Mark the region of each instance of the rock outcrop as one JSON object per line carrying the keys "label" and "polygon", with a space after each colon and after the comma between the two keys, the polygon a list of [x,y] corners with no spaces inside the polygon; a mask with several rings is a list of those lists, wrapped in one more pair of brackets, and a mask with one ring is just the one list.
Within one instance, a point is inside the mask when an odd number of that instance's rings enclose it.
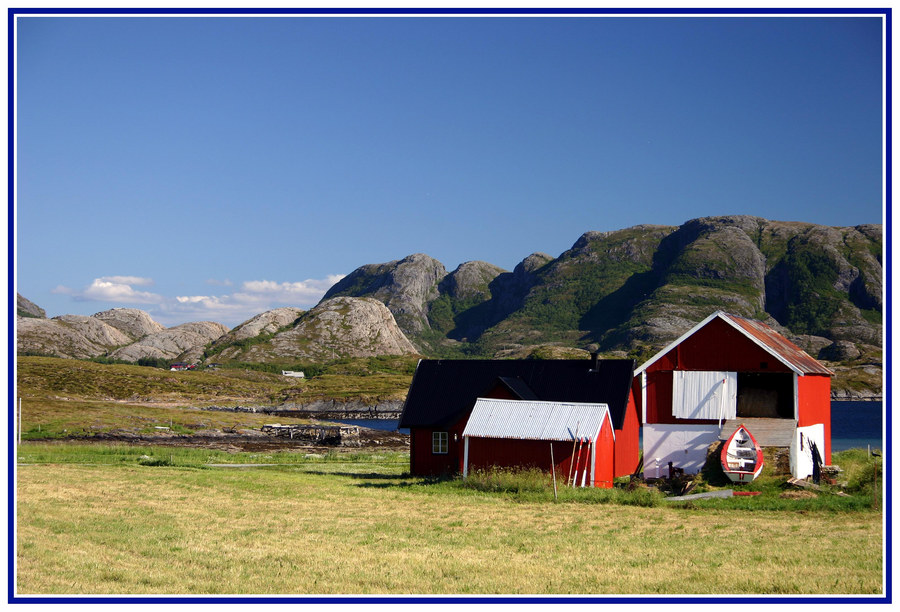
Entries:
{"label": "rock outcrop", "polygon": [[417,336],[430,329],[428,314],[429,304],[439,296],[438,283],[448,274],[442,263],[424,254],[413,254],[399,261],[394,261],[381,264],[371,264],[362,266],[341,280],[328,291],[323,298],[323,303],[331,298],[340,296],[357,297],[371,297],[385,304],[393,315],[400,328],[406,335]]}
{"label": "rock outcrop", "polygon": [[133,341],[138,340],[148,335],[163,331],[165,327],[154,320],[147,312],[132,308],[115,308],[94,314],[92,317],[100,320],[122,332]]}
{"label": "rock outcrop", "polygon": [[103,355],[117,346],[130,342],[129,338],[116,329],[90,317],[74,315],[64,315],[53,319],[17,317],[17,353],[53,356],[80,359],[87,359]]}
{"label": "rock outcrop", "polygon": [[46,314],[45,310],[17,293],[17,315],[21,317],[46,318]]}
{"label": "rock outcrop", "polygon": [[365,357],[381,355],[394,355],[415,354],[417,350],[402,332],[388,308],[380,302],[371,298],[352,298],[344,296],[325,300],[315,308],[301,315],[289,329],[279,331],[272,338],[253,343],[234,342],[230,345],[225,345],[210,359],[217,361],[276,362],[283,363],[328,360],[339,357]]}
{"label": "rock outcrop", "polygon": [[257,337],[263,334],[273,334],[294,323],[305,311],[294,307],[284,307],[264,312],[240,324],[217,340],[215,344],[226,344]]}
{"label": "rock outcrop", "polygon": [[[187,323],[150,334],[135,342],[114,351],[110,354],[111,358],[134,362],[144,358],[169,360],[176,359],[187,361],[198,361],[198,354],[196,349],[204,347],[228,332],[228,328],[221,324],[207,321]],[[184,353],[195,349],[189,356]]]}

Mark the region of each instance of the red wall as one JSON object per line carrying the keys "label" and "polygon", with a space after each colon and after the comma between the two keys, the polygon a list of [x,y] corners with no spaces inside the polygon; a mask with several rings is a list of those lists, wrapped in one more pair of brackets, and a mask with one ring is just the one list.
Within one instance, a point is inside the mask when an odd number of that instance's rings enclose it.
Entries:
{"label": "red wall", "polygon": [[705,326],[697,331],[648,368],[648,372],[666,370],[725,371],[748,372],[790,372],[791,370],[732,326],[719,318],[714,318]]}
{"label": "red wall", "polygon": [[799,413],[798,426],[803,427],[820,423],[824,424],[825,440],[825,446],[823,459],[826,465],[831,465],[831,416],[830,377],[822,375],[807,375],[797,377]]}
{"label": "red wall", "polygon": [[636,471],[640,455],[640,418],[637,412],[637,405],[633,389],[629,397],[625,418],[622,429],[615,431],[615,438],[614,477],[631,475]]}
{"label": "red wall", "polygon": [[[593,449],[596,462],[593,487],[611,488],[613,484],[615,453],[613,441],[613,432],[610,422],[606,419],[596,442],[592,448],[568,442],[534,440],[470,438],[469,447],[469,471],[487,469],[491,467],[526,468],[536,468],[547,472],[551,472],[551,443],[557,478],[557,486],[565,486],[570,475],[574,476],[577,467],[577,482],[579,487],[585,468],[590,473],[590,454]],[[573,450],[575,460],[573,465]]]}
{"label": "red wall", "polygon": [[[458,473],[462,471],[463,452],[462,432],[465,426],[467,418],[448,429],[411,429],[410,436],[410,471],[413,476],[426,476]],[[433,454],[432,449],[432,431],[448,431],[448,454]]]}

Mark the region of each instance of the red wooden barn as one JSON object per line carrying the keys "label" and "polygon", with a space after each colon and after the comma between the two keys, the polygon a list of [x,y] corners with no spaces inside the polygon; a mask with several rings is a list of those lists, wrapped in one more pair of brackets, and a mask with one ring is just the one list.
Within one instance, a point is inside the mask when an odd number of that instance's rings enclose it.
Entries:
{"label": "red wooden barn", "polygon": [[728,438],[741,423],[745,424],[762,446],[791,447],[791,469],[795,476],[804,477],[812,471],[812,449],[816,449],[826,465],[831,463],[830,383],[832,372],[770,327],[760,322],[717,311],[698,324],[635,370],[634,388],[643,424],[644,473],[646,477],[666,476],[669,462],[691,474],[702,469],[709,445]]}
{"label": "red wooden barn", "polygon": [[[413,475],[433,475],[463,473],[465,459],[463,433],[479,398],[514,400],[506,417],[508,423],[515,423],[517,418],[525,419],[535,402],[558,402],[580,404],[606,404],[613,432],[612,457],[612,477],[631,474],[637,469],[640,451],[640,425],[631,385],[635,365],[633,360],[600,360],[594,356],[589,360],[424,360],[418,363],[398,427],[410,429],[410,470]],[[529,456],[527,441],[515,439],[515,432],[507,436],[469,447],[479,465],[533,465],[549,467],[549,448],[545,441],[533,446],[534,457]],[[566,447],[570,459],[578,423],[570,422],[572,434],[567,444],[560,442],[560,453]],[[609,467],[610,457],[603,457],[604,464],[596,468],[602,475]],[[505,450],[511,445],[516,446],[514,451]]]}
{"label": "red wooden barn", "polygon": [[556,472],[561,484],[608,488],[613,487],[615,454],[615,436],[607,404],[590,404],[478,398],[463,433],[464,447],[463,475],[467,476],[470,470],[484,469],[496,466],[530,467]]}

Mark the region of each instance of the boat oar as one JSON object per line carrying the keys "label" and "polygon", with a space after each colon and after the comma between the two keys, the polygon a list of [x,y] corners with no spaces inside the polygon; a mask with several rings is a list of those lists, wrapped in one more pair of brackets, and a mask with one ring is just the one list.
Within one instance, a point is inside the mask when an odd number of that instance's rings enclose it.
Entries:
{"label": "boat oar", "polygon": [[578,436],[578,432],[580,425],[580,420],[576,425],[575,436],[573,439],[573,447],[572,456],[570,460],[570,468],[568,477],[566,485],[569,486],[571,482],[572,476],[572,471],[574,464],[575,452],[577,444]]}
{"label": "boat oar", "polygon": [[583,440],[582,438],[578,438],[578,450],[576,455],[575,464],[575,470],[574,477],[572,483],[573,488],[577,486],[579,466],[581,461],[581,452]]}
{"label": "boat oar", "polygon": [[588,465],[590,461],[592,444],[589,441],[586,446],[587,451],[587,458],[586,458],[582,476],[582,480],[581,487],[584,488],[586,483],[586,478],[588,469]]}

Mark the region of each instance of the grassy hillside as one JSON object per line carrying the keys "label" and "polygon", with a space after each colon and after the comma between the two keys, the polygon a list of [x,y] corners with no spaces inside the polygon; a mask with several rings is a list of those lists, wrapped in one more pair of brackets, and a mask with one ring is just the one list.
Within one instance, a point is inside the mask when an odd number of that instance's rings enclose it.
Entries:
{"label": "grassy hillside", "polygon": [[376,402],[404,399],[416,362],[414,358],[400,357],[338,360],[310,370],[311,377],[303,380],[251,368],[262,366],[254,364],[202,371],[172,372],[158,368],[41,357],[18,357],[17,395],[23,399],[23,437],[27,439],[84,435],[123,430],[135,433],[152,433],[155,427],[170,427],[175,433],[191,433],[199,430],[244,427],[256,428],[273,419],[262,414],[206,412],[197,409],[204,406],[232,406],[277,405],[285,402],[306,403],[322,400]]}

